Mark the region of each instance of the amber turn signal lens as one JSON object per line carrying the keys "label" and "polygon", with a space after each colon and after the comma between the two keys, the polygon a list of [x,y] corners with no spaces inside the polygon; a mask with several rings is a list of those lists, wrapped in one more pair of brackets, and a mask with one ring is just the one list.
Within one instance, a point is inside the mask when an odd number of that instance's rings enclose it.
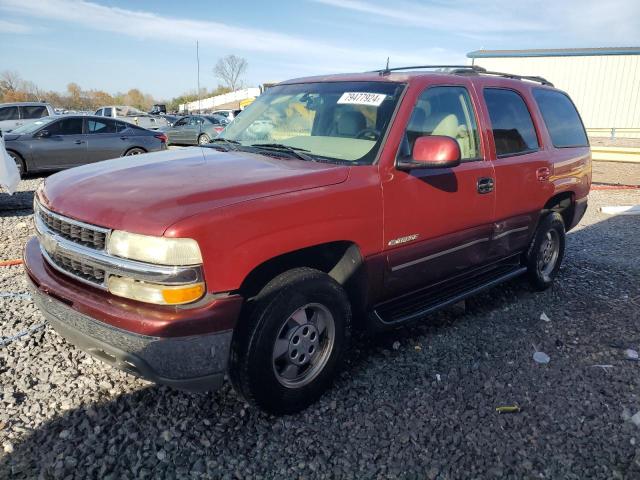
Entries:
{"label": "amber turn signal lens", "polygon": [[196,300],[202,297],[204,293],[204,284],[197,284],[192,286],[177,288],[165,289],[161,292],[166,303],[173,305],[188,303]]}

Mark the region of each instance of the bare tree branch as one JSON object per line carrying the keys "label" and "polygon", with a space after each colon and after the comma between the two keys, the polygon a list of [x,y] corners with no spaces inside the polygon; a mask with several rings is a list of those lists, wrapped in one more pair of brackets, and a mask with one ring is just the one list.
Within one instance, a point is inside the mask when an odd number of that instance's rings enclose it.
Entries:
{"label": "bare tree branch", "polygon": [[229,55],[218,60],[213,70],[214,75],[223,83],[223,85],[231,89],[231,91],[235,91],[242,87],[243,83],[242,77],[246,71],[248,66],[248,63],[246,59],[233,55]]}

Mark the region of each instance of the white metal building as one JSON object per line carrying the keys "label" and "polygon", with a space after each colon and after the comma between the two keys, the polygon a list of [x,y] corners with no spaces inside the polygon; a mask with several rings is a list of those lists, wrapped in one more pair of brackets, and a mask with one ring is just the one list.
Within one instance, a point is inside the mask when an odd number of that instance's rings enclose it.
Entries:
{"label": "white metal building", "polygon": [[549,49],[519,50],[479,50],[466,54],[472,64],[481,66],[488,70],[525,75],[542,76],[570,95],[578,108],[590,135],[597,136],[609,136],[614,127],[616,137],[631,136],[640,138],[640,47],[622,48]]}

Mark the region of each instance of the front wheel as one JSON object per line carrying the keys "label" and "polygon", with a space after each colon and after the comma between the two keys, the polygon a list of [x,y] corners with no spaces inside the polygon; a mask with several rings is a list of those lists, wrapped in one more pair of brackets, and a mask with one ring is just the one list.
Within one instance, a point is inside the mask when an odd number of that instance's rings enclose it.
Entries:
{"label": "front wheel", "polygon": [[23,160],[19,157],[20,156],[12,151],[8,151],[9,156],[13,159],[18,169],[19,174],[20,178],[22,178],[25,170]]}
{"label": "front wheel", "polygon": [[551,286],[560,268],[563,259],[565,247],[565,228],[562,216],[556,212],[552,212],[545,216],[540,222],[526,256],[525,263],[527,267],[528,278],[533,287],[539,290],[545,290]]}
{"label": "front wheel", "polygon": [[309,268],[297,268],[288,271],[271,280],[247,306],[249,310],[234,334],[229,371],[231,381],[235,388],[248,402],[274,414],[287,414],[299,411],[316,401],[330,385],[339,367],[349,341],[351,318],[351,309],[346,293],[338,283],[325,273]]}
{"label": "front wheel", "polygon": [[210,143],[211,139],[210,138],[207,134],[201,134],[198,138],[198,144],[200,145],[204,145]]}

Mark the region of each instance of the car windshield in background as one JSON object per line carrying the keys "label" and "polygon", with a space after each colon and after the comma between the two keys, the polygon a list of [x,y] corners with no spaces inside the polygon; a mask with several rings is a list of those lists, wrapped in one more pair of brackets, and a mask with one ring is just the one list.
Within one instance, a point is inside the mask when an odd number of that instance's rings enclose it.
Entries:
{"label": "car windshield in background", "polygon": [[52,117],[44,117],[37,120],[13,129],[10,133],[23,135],[24,134],[29,134],[33,133],[37,130],[51,122],[56,119]]}
{"label": "car windshield in background", "polygon": [[355,164],[371,164],[376,156],[405,84],[386,82],[324,82],[284,85],[273,87],[244,110],[242,114],[227,126],[218,138],[239,143],[238,147],[260,148],[259,144],[270,144],[263,147],[291,152],[294,148],[305,152],[307,157],[326,161],[347,162]]}

